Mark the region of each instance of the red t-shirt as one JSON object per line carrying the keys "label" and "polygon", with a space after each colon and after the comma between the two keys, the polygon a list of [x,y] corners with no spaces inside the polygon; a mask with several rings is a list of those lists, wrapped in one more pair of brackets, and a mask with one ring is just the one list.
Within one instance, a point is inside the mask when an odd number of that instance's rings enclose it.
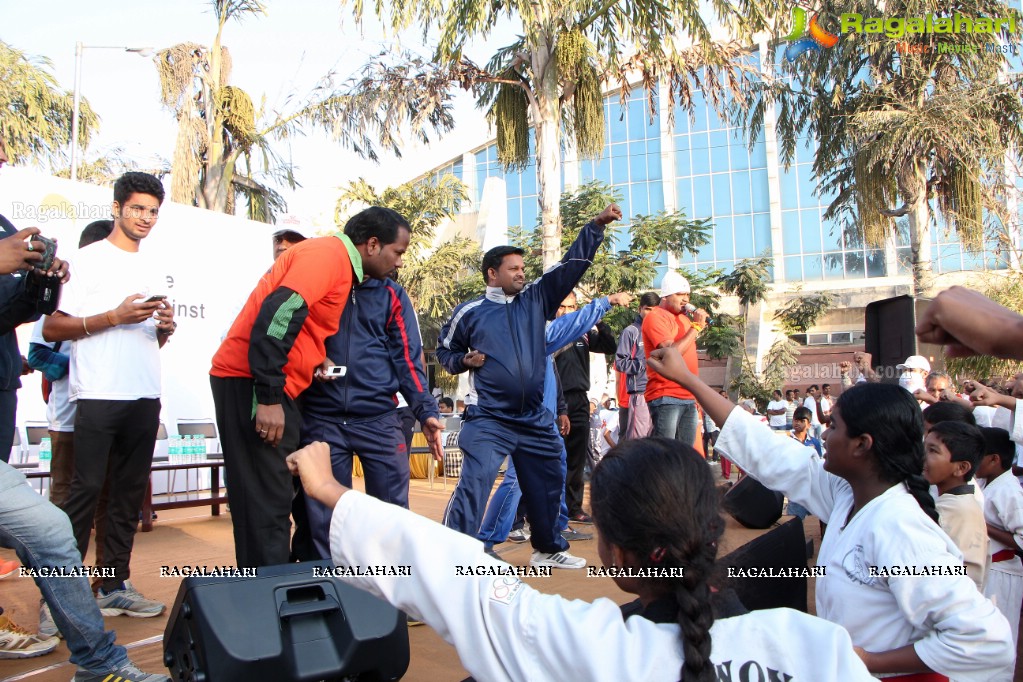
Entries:
{"label": "red t-shirt", "polygon": [[[693,325],[684,313],[674,314],[662,307],[656,307],[651,310],[644,319],[642,326],[642,335],[645,354],[648,359],[651,352],[659,347],[665,342],[674,343],[683,337]],[[660,375],[648,364],[647,369],[648,381],[645,393],[646,402],[663,397],[672,397],[689,400],[695,399],[691,393],[674,382],[666,379]],[[693,374],[698,374],[698,361],[696,345],[694,342],[682,355],[687,366]]]}
{"label": "red t-shirt", "polygon": [[219,377],[252,377],[249,365],[249,346],[253,325],[267,296],[280,287],[287,287],[300,295],[308,308],[308,314],[288,354],[287,362],[283,368],[286,378],[285,393],[293,399],[310,385],[315,368],[325,359],[325,340],[337,332],[341,315],[349,297],[354,279],[352,259],[344,241],[337,236],[306,239],[284,252],[261,279],[249,297],[214,357],[210,374]]}

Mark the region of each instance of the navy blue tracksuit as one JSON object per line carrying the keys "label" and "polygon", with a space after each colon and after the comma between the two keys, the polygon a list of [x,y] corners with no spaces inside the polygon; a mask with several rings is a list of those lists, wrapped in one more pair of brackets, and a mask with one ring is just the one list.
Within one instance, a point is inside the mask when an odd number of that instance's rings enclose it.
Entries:
{"label": "navy blue tracksuit", "polygon": [[[358,454],[363,467],[367,493],[384,501],[408,508],[409,454],[395,395],[399,390],[420,422],[439,415],[438,405],[429,391],[422,361],[422,343],[415,313],[407,293],[395,281],[370,279],[352,289],[351,297],[341,316],[338,333],[326,340],[326,355],[334,364],[348,367],[345,376],[326,382],[315,381],[302,395],[302,445],[321,440],[330,445],[333,474],[343,485],[352,486],[352,454]],[[316,501],[305,498],[315,550],[323,558],[330,558],[329,533],[332,511]]]}
{"label": "navy blue tracksuit", "polygon": [[[584,274],[603,239],[604,228],[592,222],[586,225],[561,261],[515,296],[506,296],[501,289],[489,287],[485,296],[457,306],[441,330],[437,358],[452,375],[468,370],[471,389],[458,442],[463,454],[463,472],[445,511],[444,524],[476,538],[484,514],[487,499],[503,457],[511,455],[517,471],[532,529],[531,543],[538,552],[551,553],[566,550],[569,546],[556,529],[563,484],[560,461],[562,442],[555,429],[553,415],[543,407],[546,350],[545,323],[554,318],[560,304]],[[487,359],[480,368],[468,369],[461,360],[470,349],[483,353]]]}

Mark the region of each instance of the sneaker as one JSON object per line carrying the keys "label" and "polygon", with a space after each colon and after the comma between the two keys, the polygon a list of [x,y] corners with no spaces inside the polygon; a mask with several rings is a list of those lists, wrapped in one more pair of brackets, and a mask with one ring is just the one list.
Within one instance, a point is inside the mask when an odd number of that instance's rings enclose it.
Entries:
{"label": "sneaker", "polygon": [[561,531],[561,536],[566,540],[570,542],[575,541],[593,540],[593,534],[580,531],[570,526]]}
{"label": "sneaker", "polygon": [[102,682],[106,680],[118,680],[122,682],[171,682],[171,678],[162,674],[153,674],[142,671],[132,662],[128,661],[121,668],[97,673],[78,668],[71,682]]}
{"label": "sneaker", "polygon": [[125,589],[106,593],[102,588],[97,596],[97,603],[103,616],[107,617],[121,615],[126,615],[132,617],[154,617],[160,615],[165,609],[165,605],[156,601],[147,599],[136,590],[129,581],[124,581]]}
{"label": "sneaker", "polygon": [[593,524],[593,520],[592,517],[584,512],[580,512],[572,516],[571,515],[571,520],[577,523],[588,524]]}
{"label": "sneaker", "polygon": [[53,651],[60,642],[57,638],[33,634],[19,626],[6,616],[0,615],[0,659],[28,658],[47,654]]}
{"label": "sneaker", "polygon": [[525,543],[529,541],[530,537],[530,533],[524,528],[513,530],[508,534],[507,540],[510,542],[519,543]]}
{"label": "sneaker", "polygon": [[62,638],[62,635],[54,621],[49,606],[44,600],[40,600],[39,623],[38,632],[45,637],[53,637]]}
{"label": "sneaker", "polygon": [[555,568],[570,569],[583,569],[586,565],[586,560],[580,557],[573,556],[568,551],[563,551],[552,553],[546,553],[535,551],[531,555],[530,566],[550,566]]}
{"label": "sneaker", "polygon": [[0,579],[4,579],[16,573],[22,564],[15,560],[8,560],[6,561],[0,561]]}

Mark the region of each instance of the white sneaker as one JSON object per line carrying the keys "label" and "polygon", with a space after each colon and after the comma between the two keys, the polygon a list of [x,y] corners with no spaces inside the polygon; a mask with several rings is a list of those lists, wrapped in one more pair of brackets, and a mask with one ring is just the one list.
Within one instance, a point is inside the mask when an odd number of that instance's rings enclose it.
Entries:
{"label": "white sneaker", "polygon": [[9,659],[28,658],[47,654],[54,650],[60,642],[56,637],[46,637],[29,632],[12,621],[6,616],[0,615],[0,659]]}
{"label": "white sneaker", "polygon": [[586,560],[580,557],[575,556],[566,551],[562,551],[553,553],[546,553],[535,551],[531,555],[530,566],[548,566],[556,568],[569,569],[583,569],[586,565]]}
{"label": "white sneaker", "polygon": [[62,634],[56,625],[49,607],[45,600],[40,600],[39,625],[38,630],[40,635],[46,637],[54,637],[63,638]]}
{"label": "white sneaker", "polygon": [[513,530],[508,534],[507,540],[516,543],[524,543],[529,541],[530,533],[524,528],[521,529]]}

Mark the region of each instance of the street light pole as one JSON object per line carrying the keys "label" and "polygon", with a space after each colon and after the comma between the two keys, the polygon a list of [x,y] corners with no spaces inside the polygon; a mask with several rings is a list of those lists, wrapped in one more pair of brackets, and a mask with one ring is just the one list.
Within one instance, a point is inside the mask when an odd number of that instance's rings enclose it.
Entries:
{"label": "street light pole", "polygon": [[146,57],[152,54],[152,48],[148,47],[137,48],[118,46],[85,46],[80,41],[75,44],[75,73],[74,84],[70,160],[70,179],[76,182],[78,174],[77,161],[81,96],[81,64],[84,49],[114,49],[137,54],[142,57]]}
{"label": "street light pole", "polygon": [[82,54],[84,45],[80,42],[76,42],[75,49],[75,69],[71,145],[70,160],[70,179],[77,182],[77,157],[79,130],[80,103],[81,97],[80,87]]}

